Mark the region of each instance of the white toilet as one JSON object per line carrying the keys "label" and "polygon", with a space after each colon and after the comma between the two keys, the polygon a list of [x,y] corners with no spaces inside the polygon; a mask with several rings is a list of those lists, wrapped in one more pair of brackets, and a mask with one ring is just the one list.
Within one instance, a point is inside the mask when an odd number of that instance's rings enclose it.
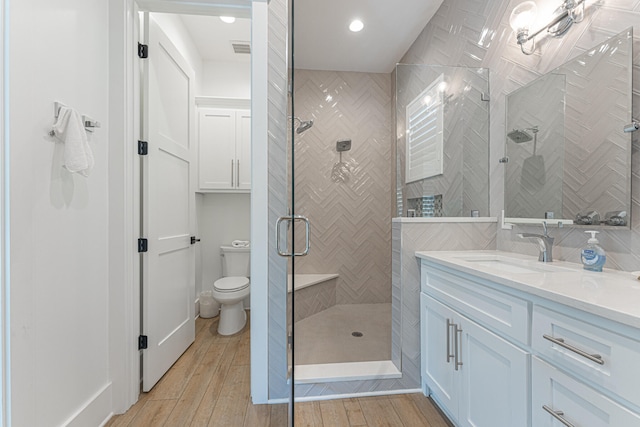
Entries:
{"label": "white toilet", "polygon": [[242,330],[246,323],[246,313],[244,309],[243,300],[250,294],[250,282],[249,278],[250,270],[250,247],[243,247],[221,246],[223,278],[216,280],[213,286],[213,298],[221,304],[218,331],[219,335],[232,335]]}

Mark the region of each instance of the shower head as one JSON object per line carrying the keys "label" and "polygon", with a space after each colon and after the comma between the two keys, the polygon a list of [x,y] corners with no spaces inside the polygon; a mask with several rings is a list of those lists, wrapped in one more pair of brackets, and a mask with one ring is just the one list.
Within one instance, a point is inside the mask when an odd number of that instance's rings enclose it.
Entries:
{"label": "shower head", "polygon": [[312,127],[314,122],[311,120],[304,121],[297,117],[293,117],[291,121],[295,123],[297,121],[299,125],[296,129],[296,134],[300,134],[304,132]]}
{"label": "shower head", "polygon": [[531,135],[525,130],[521,130],[515,129],[510,132],[507,135],[509,139],[516,143],[522,143],[530,141],[533,139]]}
{"label": "shower head", "polygon": [[296,133],[299,134],[300,134],[311,128],[313,125],[313,120],[309,120],[305,121],[300,121],[300,125],[296,128]]}
{"label": "shower head", "polygon": [[537,125],[530,128],[520,129],[515,129],[508,133],[507,135],[509,139],[518,144],[531,141],[534,138],[527,132],[528,130],[533,132],[534,136],[538,133],[539,130]]}

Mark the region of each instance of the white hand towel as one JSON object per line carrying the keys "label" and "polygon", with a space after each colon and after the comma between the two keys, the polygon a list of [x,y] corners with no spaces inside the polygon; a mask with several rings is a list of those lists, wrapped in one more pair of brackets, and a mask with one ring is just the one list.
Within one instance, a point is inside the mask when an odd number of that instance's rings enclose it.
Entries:
{"label": "white hand towel", "polygon": [[236,248],[244,247],[248,247],[250,246],[250,242],[249,241],[239,240],[234,240],[232,243],[232,247],[238,247]]}
{"label": "white hand towel", "polygon": [[57,120],[53,127],[56,136],[65,143],[64,152],[64,165],[66,169],[73,173],[79,173],[87,178],[94,165],[94,159],[91,148],[88,143],[85,127],[80,114],[73,109],[64,106],[60,108]]}

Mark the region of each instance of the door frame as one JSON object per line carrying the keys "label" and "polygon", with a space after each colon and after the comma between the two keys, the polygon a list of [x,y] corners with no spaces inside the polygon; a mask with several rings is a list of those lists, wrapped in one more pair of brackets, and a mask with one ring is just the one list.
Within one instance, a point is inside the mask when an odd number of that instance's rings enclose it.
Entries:
{"label": "door frame", "polygon": [[8,89],[9,75],[5,67],[9,62],[9,49],[8,45],[9,35],[9,6],[7,0],[0,0],[0,94],[2,101],[0,105],[0,236],[1,240],[0,249],[0,426],[11,425],[11,413],[10,398],[11,394],[10,367],[10,343],[11,339],[10,322],[10,274],[9,270],[10,238],[10,218],[9,211],[10,199],[9,195],[10,171],[9,161],[10,139],[8,133],[9,115],[10,110]]}
{"label": "door frame", "polygon": [[252,268],[251,363],[251,400],[256,404],[268,402],[268,223],[268,173],[267,152],[268,72],[267,68],[268,46],[268,4],[267,0],[148,0],[119,0],[109,2],[110,38],[109,65],[110,69],[109,130],[111,143],[109,150],[109,229],[110,337],[109,354],[111,378],[113,387],[112,406],[114,413],[123,413],[138,401],[140,385],[140,355],[137,345],[140,332],[140,268],[136,242],[140,236],[140,168],[136,145],[139,135],[140,77],[136,48],[139,37],[137,33],[138,11],[216,15],[231,13],[239,17],[252,18],[252,95],[251,99],[252,119],[251,264]]}

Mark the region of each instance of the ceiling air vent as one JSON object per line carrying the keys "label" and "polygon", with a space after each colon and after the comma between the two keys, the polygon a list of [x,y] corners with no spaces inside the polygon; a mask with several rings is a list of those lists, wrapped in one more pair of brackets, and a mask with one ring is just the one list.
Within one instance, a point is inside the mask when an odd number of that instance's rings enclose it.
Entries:
{"label": "ceiling air vent", "polygon": [[249,42],[239,41],[233,41],[232,44],[233,49],[235,54],[249,54],[251,53],[250,48],[250,44]]}

